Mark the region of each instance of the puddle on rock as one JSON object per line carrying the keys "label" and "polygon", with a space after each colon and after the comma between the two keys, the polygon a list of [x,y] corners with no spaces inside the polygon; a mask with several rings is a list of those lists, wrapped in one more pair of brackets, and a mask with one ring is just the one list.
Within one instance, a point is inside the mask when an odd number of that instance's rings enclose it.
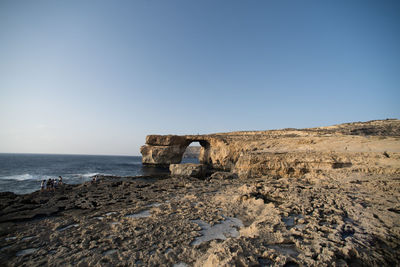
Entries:
{"label": "puddle on rock", "polygon": [[288,229],[296,226],[295,222],[297,218],[298,219],[303,218],[303,215],[299,214],[299,215],[292,214],[287,217],[283,217],[282,220]]}
{"label": "puddle on rock", "polygon": [[37,251],[37,248],[27,248],[29,249],[22,250],[17,252],[16,255],[17,256],[22,256],[31,254]]}
{"label": "puddle on rock", "polygon": [[14,240],[18,237],[13,236],[12,237],[8,237],[4,239],[7,241]]}
{"label": "puddle on rock", "polygon": [[68,225],[64,227],[57,229],[57,231],[61,232],[71,228],[73,227],[77,227],[80,225],[78,224],[71,224],[69,225]]}
{"label": "puddle on rock", "polygon": [[103,216],[97,216],[92,218],[102,221],[104,218]]}
{"label": "puddle on rock", "polygon": [[286,217],[282,218],[282,220],[286,225],[287,226],[291,227],[294,226],[294,217],[290,216],[288,217]]}
{"label": "puddle on rock", "polygon": [[199,225],[203,229],[199,232],[203,235],[196,238],[190,245],[198,245],[204,242],[217,239],[224,240],[228,237],[238,237],[239,233],[236,228],[244,227],[242,221],[236,218],[223,216],[225,220],[211,226],[207,223],[201,220],[193,220],[191,221]]}
{"label": "puddle on rock", "polygon": [[138,213],[125,215],[125,217],[130,218],[142,218],[149,217],[151,214],[149,210],[145,210],[143,211]]}
{"label": "puddle on rock", "polygon": [[188,267],[188,265],[186,263],[182,262],[179,263],[175,264],[174,263],[173,267]]}
{"label": "puddle on rock", "polygon": [[109,212],[104,215],[108,216],[113,215],[118,213],[116,212]]}
{"label": "puddle on rock", "polygon": [[115,249],[110,249],[112,250],[108,250],[104,252],[103,253],[104,256],[113,254],[117,252],[117,250]]}

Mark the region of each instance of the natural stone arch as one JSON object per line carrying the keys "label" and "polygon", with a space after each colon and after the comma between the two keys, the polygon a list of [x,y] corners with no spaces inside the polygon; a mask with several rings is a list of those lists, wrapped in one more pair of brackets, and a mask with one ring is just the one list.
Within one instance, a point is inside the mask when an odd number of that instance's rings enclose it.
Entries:
{"label": "natural stone arch", "polygon": [[181,162],[184,153],[187,147],[193,142],[199,142],[201,148],[199,158],[200,163],[205,164],[210,164],[211,162],[210,155],[209,151],[211,146],[209,140],[203,136],[187,136],[165,135],[166,136],[158,135],[150,135],[146,137],[146,145],[141,147],[142,161],[144,165],[162,166],[167,167],[171,164],[177,164]]}

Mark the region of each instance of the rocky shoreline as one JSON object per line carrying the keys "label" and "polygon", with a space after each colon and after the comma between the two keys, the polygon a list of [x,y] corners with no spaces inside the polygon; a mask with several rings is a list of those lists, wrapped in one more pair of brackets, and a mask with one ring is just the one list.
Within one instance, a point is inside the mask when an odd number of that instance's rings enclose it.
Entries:
{"label": "rocky shoreline", "polygon": [[[154,168],[169,166],[170,173],[135,177],[98,177],[98,183],[86,183],[78,185],[65,185],[54,192],[35,192],[24,196],[11,193],[0,193],[0,266],[242,266],[398,266],[400,260],[400,121],[393,119],[306,129],[290,129],[256,132],[239,132],[192,136],[150,135],[141,150],[143,164]],[[179,164],[186,148],[194,141],[200,142],[199,164]]]}
{"label": "rocky shoreline", "polygon": [[322,178],[281,178],[263,177],[248,180],[234,179],[207,179],[163,177],[101,177],[97,184],[66,185],[55,192],[36,192],[26,195],[15,195],[11,193],[1,193],[0,234],[0,266],[54,266],[58,265],[81,266],[188,266],[312,266],[397,265],[400,261],[400,205],[400,179],[397,175],[355,174],[344,177],[339,175]]}

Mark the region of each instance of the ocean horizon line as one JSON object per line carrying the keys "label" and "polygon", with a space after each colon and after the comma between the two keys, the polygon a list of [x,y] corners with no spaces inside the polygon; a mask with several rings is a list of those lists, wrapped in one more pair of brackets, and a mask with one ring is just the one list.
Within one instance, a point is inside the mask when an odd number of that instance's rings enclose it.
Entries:
{"label": "ocean horizon line", "polygon": [[114,154],[88,154],[70,153],[43,153],[27,152],[21,153],[23,152],[0,152],[0,155],[54,155],[73,156],[109,156],[128,157],[141,157],[141,155],[132,155]]}

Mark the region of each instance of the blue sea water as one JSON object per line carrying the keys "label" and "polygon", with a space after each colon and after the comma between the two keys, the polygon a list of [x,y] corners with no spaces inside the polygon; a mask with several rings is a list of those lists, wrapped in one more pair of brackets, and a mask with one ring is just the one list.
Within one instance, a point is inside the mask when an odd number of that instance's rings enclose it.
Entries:
{"label": "blue sea water", "polygon": [[[90,181],[92,176],[97,175],[129,176],[152,175],[162,173],[168,173],[168,170],[164,169],[146,167],[142,165],[142,158],[138,156],[114,156],[92,155],[69,155],[47,154],[12,154],[0,153],[0,192],[13,192],[17,194],[24,194],[33,192],[40,189],[41,180],[63,176],[63,182],[69,184],[77,184]],[[185,158],[181,161],[184,163],[197,163],[198,159]]]}
{"label": "blue sea water", "polygon": [[89,155],[66,155],[44,154],[6,154],[0,153],[0,192],[9,191],[19,194],[29,193],[40,189],[40,182],[44,179],[62,177],[64,182],[70,184],[75,184],[89,181],[93,175],[99,174],[121,176],[135,176],[148,174],[153,170],[142,167],[141,157],[135,156],[111,156]]}

